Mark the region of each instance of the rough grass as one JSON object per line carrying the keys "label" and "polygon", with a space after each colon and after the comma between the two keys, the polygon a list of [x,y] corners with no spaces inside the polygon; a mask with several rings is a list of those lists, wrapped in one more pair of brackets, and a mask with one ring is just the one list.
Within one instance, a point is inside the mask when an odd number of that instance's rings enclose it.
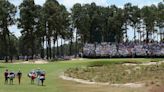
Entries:
{"label": "rough grass", "polygon": [[88,66],[98,66],[107,65],[116,64],[131,63],[137,64],[147,62],[156,62],[164,60],[159,58],[160,59],[153,59],[149,58],[151,59],[139,58],[138,59],[132,58],[124,58],[122,59],[98,59],[88,60],[91,62],[88,62]]}
{"label": "rough grass", "polygon": [[[107,82],[112,84],[115,83],[129,83],[140,82],[144,82],[148,84],[146,85],[149,85],[149,81],[152,80],[152,82],[156,83],[161,82],[164,78],[164,64],[160,65],[140,66],[142,65],[134,66],[126,66],[121,64],[126,63],[134,63],[149,62],[147,61],[151,62],[152,60],[138,61],[139,60],[123,60],[117,61],[113,60],[109,61],[105,61],[101,60],[103,61],[97,61],[93,62],[86,67],[84,67],[78,68],[80,67],[74,68],[69,68],[66,72],[65,70],[65,75],[70,77],[82,79],[91,81],[92,82]],[[154,61],[159,61],[157,60],[153,60]]]}
{"label": "rough grass", "polygon": [[151,90],[148,91],[153,92],[164,92],[164,86],[155,86],[149,89]]}

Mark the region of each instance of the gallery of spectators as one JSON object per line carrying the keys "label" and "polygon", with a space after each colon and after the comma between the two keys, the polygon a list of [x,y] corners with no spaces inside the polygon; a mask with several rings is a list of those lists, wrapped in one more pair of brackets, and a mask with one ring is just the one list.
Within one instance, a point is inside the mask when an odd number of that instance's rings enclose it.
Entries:
{"label": "gallery of spectators", "polygon": [[132,42],[124,43],[117,43],[119,44],[115,43],[107,42],[102,42],[104,43],[100,43],[90,44],[86,43],[83,48],[83,57],[90,58],[126,58],[130,57],[139,58],[150,57],[155,58],[157,57],[164,58],[164,42],[160,42],[160,43],[158,42],[144,43],[145,42],[141,43]]}

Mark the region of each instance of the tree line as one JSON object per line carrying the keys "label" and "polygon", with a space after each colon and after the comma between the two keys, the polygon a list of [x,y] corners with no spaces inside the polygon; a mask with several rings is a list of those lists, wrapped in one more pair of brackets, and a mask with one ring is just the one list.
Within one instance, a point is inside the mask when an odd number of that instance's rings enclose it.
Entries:
{"label": "tree line", "polygon": [[[7,63],[9,58],[11,61],[13,57],[20,56],[31,56],[32,60],[37,54],[42,58],[46,57],[46,59],[53,59],[59,56],[70,55],[77,55],[81,51],[84,44],[87,43],[115,42],[119,43],[122,42],[129,42],[128,30],[129,27],[133,28],[132,32],[134,33],[133,41],[135,42],[139,41],[143,41],[147,42],[154,41],[155,36],[160,39],[160,42],[164,41],[164,3],[162,2],[158,3],[158,5],[145,6],[141,8],[137,6],[130,3],[125,4],[123,8],[120,8],[114,5],[108,6],[109,7],[99,6],[94,3],[88,4],[81,4],[77,3],[72,7],[70,13],[65,6],[61,4],[56,0],[47,0],[42,6],[35,4],[34,0],[24,0],[18,7],[6,0],[0,0],[0,59],[5,59]],[[10,32],[9,27],[12,25],[17,25],[18,28],[21,29],[21,35],[18,39],[13,33]],[[16,13],[20,14],[18,18],[16,18]],[[65,44],[66,41],[69,44]]]}

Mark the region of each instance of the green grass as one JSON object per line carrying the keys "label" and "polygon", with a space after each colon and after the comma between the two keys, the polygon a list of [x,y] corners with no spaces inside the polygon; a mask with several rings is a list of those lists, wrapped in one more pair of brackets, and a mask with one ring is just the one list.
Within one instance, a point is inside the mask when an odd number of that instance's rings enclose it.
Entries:
{"label": "green grass", "polygon": [[[101,86],[87,85],[77,83],[69,81],[66,81],[59,78],[59,75],[63,72],[70,68],[81,67],[83,67],[95,65],[108,64],[125,62],[129,62],[133,61],[142,62],[154,61],[158,61],[160,59],[83,59],[85,60],[70,61],[56,62],[45,64],[36,65],[32,64],[15,64],[1,63],[0,66],[0,92],[110,92],[107,90],[112,90],[112,92],[134,92],[135,89],[123,88],[117,88]],[[30,84],[30,80],[27,76],[27,73],[33,69],[37,69],[35,68],[40,68],[45,70],[46,71],[46,75],[45,86],[41,86],[33,85]],[[8,71],[18,71],[20,68],[23,73],[23,75],[21,85],[18,85],[18,82],[16,77],[14,80],[14,85],[4,85],[4,78],[3,74],[6,68],[10,70]],[[86,87],[89,90],[85,90]],[[143,92],[141,91],[136,91],[139,92]]]}
{"label": "green grass", "polygon": [[[72,63],[68,62],[69,63],[65,62],[54,62],[56,63],[40,64],[35,65],[33,64],[17,64],[1,63],[0,66],[0,74],[1,72],[0,79],[1,77],[0,82],[0,92],[30,92],[28,91],[33,92],[64,92],[62,87],[61,89],[58,84],[59,84],[58,82],[60,73],[64,71],[65,70],[67,69],[65,68],[71,67],[78,66],[78,64],[73,62]],[[46,75],[45,86],[41,87],[43,86],[31,85],[30,82],[31,82],[29,78],[27,77],[27,73],[33,69],[38,69],[36,68],[40,68],[45,70],[46,71]],[[16,77],[14,80],[14,85],[4,85],[4,78],[3,74],[6,68],[10,70],[8,71],[15,71],[15,72],[19,70],[20,68],[22,72],[23,73],[21,85],[18,85],[18,82]]]}

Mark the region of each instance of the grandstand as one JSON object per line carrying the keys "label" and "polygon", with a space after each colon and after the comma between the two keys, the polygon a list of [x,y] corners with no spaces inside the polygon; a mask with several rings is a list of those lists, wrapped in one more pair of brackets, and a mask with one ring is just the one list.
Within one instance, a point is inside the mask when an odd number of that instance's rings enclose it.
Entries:
{"label": "grandstand", "polygon": [[136,43],[132,42],[126,43],[118,43],[120,44],[113,43],[109,43],[103,42],[105,43],[88,44],[85,44],[84,48],[83,46],[83,56],[89,58],[95,58],[102,57],[100,58],[106,57],[104,58],[111,57],[109,58],[116,57],[120,57],[124,58],[129,57],[164,57],[164,45],[163,41],[162,43],[155,42],[151,43]]}

